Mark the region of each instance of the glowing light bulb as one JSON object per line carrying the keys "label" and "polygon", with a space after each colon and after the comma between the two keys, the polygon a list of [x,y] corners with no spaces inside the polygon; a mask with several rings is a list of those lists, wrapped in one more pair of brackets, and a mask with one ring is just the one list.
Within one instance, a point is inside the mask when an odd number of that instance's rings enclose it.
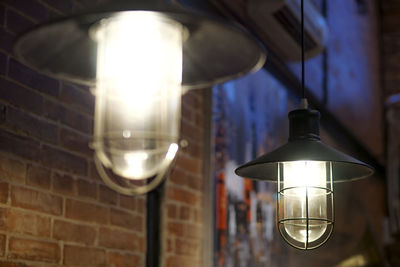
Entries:
{"label": "glowing light bulb", "polygon": [[174,157],[178,148],[176,144],[179,136],[182,71],[182,44],[183,28],[180,24],[154,12],[127,11],[102,21],[91,29],[91,34],[98,44],[97,53],[97,72],[95,122],[95,148],[96,154],[104,166],[112,169],[114,173],[129,179],[146,179],[158,173],[159,169],[165,167],[164,161],[170,162]]}
{"label": "glowing light bulb", "polygon": [[293,162],[285,162],[280,164],[279,195],[279,209],[278,216],[279,226],[281,233],[288,242],[297,247],[307,249],[318,246],[324,242],[332,229],[331,224],[333,217],[333,201],[331,184],[331,168],[330,163],[319,161],[295,161]]}

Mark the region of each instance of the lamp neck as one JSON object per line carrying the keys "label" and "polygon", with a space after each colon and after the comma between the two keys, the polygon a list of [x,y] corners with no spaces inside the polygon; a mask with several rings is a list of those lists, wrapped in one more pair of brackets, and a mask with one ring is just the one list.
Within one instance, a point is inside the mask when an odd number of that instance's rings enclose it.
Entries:
{"label": "lamp neck", "polygon": [[302,140],[306,139],[313,140],[320,140],[319,124],[320,114],[317,110],[302,109],[292,110],[294,111],[289,112],[288,116],[289,120],[289,141]]}

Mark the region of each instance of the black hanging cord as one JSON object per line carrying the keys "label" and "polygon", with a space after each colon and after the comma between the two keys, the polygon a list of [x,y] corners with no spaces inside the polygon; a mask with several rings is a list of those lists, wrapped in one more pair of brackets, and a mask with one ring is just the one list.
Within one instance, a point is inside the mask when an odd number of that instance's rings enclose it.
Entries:
{"label": "black hanging cord", "polygon": [[305,61],[304,57],[305,51],[305,47],[304,28],[304,0],[301,0],[301,54],[302,72],[302,94],[302,98],[305,99]]}

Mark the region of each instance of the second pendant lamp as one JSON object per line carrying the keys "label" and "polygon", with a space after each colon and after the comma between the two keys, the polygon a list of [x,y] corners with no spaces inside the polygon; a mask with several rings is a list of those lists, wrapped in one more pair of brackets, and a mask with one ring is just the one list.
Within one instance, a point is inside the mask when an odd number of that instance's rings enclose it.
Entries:
{"label": "second pendant lamp", "polygon": [[374,171],[371,166],[332,148],[322,143],[320,139],[319,128],[319,121],[320,115],[318,111],[309,109],[305,97],[304,74],[304,7],[303,0],[301,0],[302,75],[302,86],[303,96],[301,109],[290,111],[289,116],[289,138],[288,143],[277,149],[239,167],[234,171],[237,175],[248,178],[263,181],[277,181],[277,213],[278,227],[281,235],[287,243],[298,249],[307,250],[317,248],[326,242],[333,231],[334,219],[334,197],[333,184],[337,182],[354,180],[372,175]]}

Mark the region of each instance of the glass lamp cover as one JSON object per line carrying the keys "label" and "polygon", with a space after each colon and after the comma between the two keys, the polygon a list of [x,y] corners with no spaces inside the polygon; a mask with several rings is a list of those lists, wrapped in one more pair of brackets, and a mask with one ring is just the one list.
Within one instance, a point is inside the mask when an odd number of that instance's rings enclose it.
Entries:
{"label": "glass lamp cover", "polygon": [[324,243],[331,234],[333,227],[333,211],[334,213],[333,200],[332,163],[323,161],[294,161],[288,162],[278,163],[278,221],[280,233],[288,243],[297,248],[302,249],[310,249],[318,247]]}
{"label": "glass lamp cover", "polygon": [[316,248],[325,243],[332,233],[334,220],[333,186],[333,182],[349,181],[366,177],[372,174],[374,170],[371,166],[324,144],[320,141],[319,126],[319,111],[307,109],[299,109],[289,112],[289,138],[288,143],[237,168],[234,172],[240,176],[265,181],[278,181],[278,227],[283,238],[292,246],[304,250]]}
{"label": "glass lamp cover", "polygon": [[95,114],[94,145],[96,155],[105,166],[112,169],[114,173],[128,179],[146,179],[158,173],[160,169],[166,167],[164,163],[174,158],[178,147],[177,143],[179,135],[181,97],[183,28],[180,24],[154,12],[137,12],[128,11],[118,13],[118,15],[101,21],[91,28],[91,35],[97,42],[97,83],[94,92],[96,96]]}

